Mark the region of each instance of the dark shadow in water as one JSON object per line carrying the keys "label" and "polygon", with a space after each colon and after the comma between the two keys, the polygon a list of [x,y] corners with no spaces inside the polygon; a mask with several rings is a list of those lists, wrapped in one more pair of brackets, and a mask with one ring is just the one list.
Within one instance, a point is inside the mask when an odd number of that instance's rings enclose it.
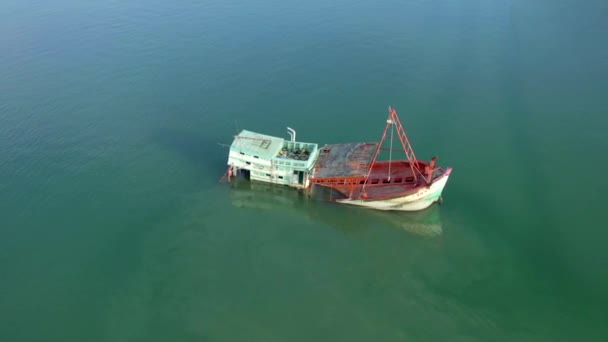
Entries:
{"label": "dark shadow in water", "polygon": [[282,212],[287,212],[297,217],[304,217],[328,225],[346,233],[351,234],[379,223],[401,229],[417,236],[434,237],[442,234],[442,227],[438,206],[434,205],[426,210],[415,212],[390,212],[373,210],[365,208],[355,207],[313,199],[299,191],[286,186],[269,184],[252,181],[238,180],[232,180],[230,192],[231,204],[236,207]]}
{"label": "dark shadow in water", "polygon": [[170,129],[164,129],[152,135],[152,141],[174,152],[179,155],[199,169],[207,175],[215,175],[218,177],[210,177],[214,182],[221,178],[226,168],[226,161],[228,153],[228,148],[218,144],[217,140],[190,131]]}

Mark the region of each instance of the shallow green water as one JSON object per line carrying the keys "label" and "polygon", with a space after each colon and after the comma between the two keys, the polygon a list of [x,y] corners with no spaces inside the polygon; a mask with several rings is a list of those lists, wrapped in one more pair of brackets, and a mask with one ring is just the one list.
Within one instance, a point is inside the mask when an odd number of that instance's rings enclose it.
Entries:
{"label": "shallow green water", "polygon": [[[599,173],[607,166],[608,50],[608,6],[602,1],[301,1],[175,1],[158,4],[140,0],[92,2],[62,0],[53,2],[8,0],[0,9],[0,341],[311,341],[315,340],[392,341],[594,341],[606,336],[605,314],[608,303],[608,262],[604,196],[608,183]],[[307,200],[296,194],[253,184],[231,187],[217,182],[225,168],[227,150],[217,143],[230,143],[237,127],[287,137],[285,126],[297,128],[299,140],[327,143],[380,139],[388,104],[397,108],[420,159],[439,154],[439,164],[455,167],[441,206],[416,214],[379,213]]]}

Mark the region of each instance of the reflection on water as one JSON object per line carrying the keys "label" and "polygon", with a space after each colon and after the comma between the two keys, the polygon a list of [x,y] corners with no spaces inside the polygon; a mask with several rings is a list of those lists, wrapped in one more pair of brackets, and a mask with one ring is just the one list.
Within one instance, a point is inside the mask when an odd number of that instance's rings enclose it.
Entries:
{"label": "reflection on water", "polygon": [[286,212],[295,217],[306,218],[314,220],[351,233],[362,227],[372,226],[379,223],[397,227],[413,234],[426,237],[434,237],[442,234],[442,228],[440,216],[440,209],[436,204],[423,211],[413,212],[406,212],[380,211],[314,200],[301,192],[285,186],[275,185],[264,183],[238,180],[231,183],[230,196],[232,205],[239,208],[246,208],[269,211]]}

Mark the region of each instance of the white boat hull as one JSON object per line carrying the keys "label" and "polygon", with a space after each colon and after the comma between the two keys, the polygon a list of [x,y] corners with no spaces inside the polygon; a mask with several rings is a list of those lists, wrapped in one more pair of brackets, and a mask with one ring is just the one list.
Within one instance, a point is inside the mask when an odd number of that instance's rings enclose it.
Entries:
{"label": "white boat hull", "polygon": [[434,203],[440,200],[443,189],[447,182],[452,169],[450,168],[441,176],[434,181],[429,188],[424,187],[418,190],[417,192],[401,197],[373,200],[358,200],[346,199],[338,200],[335,202],[366,207],[373,209],[380,210],[414,211],[422,210],[427,208]]}

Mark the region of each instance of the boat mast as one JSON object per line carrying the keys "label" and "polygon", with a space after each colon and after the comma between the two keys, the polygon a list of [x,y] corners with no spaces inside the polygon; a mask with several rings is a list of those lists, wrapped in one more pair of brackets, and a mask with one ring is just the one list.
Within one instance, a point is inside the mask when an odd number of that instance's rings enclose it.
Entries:
{"label": "boat mast", "polygon": [[368,182],[368,180],[379,153],[386,137],[386,134],[391,121],[391,118],[390,113],[387,121],[381,140],[378,144],[374,153],[374,156],[370,164],[362,187],[359,196],[360,197],[365,194],[365,188]]}
{"label": "boat mast", "polygon": [[417,181],[419,175],[423,175],[419,168],[418,162],[413,149],[401,122],[394,108],[389,107],[391,121],[395,124],[398,135],[407,158],[415,181]]}
{"label": "boat mast", "polygon": [[391,175],[391,171],[392,157],[393,139],[393,132],[394,128],[393,123],[391,119],[388,119],[387,122],[388,123],[391,125],[391,137],[390,141],[389,158],[388,175],[388,179],[390,183]]}
{"label": "boat mast", "polygon": [[390,170],[392,159],[392,153],[393,125],[396,130],[411,169],[415,183],[418,179],[419,175],[423,175],[419,168],[416,156],[395,109],[389,106],[389,115],[387,121],[381,140],[378,145],[375,152],[366,175],[364,183],[359,196],[363,195],[370,175],[386,137],[389,125],[391,126],[391,149],[389,153],[389,181],[390,179]]}

